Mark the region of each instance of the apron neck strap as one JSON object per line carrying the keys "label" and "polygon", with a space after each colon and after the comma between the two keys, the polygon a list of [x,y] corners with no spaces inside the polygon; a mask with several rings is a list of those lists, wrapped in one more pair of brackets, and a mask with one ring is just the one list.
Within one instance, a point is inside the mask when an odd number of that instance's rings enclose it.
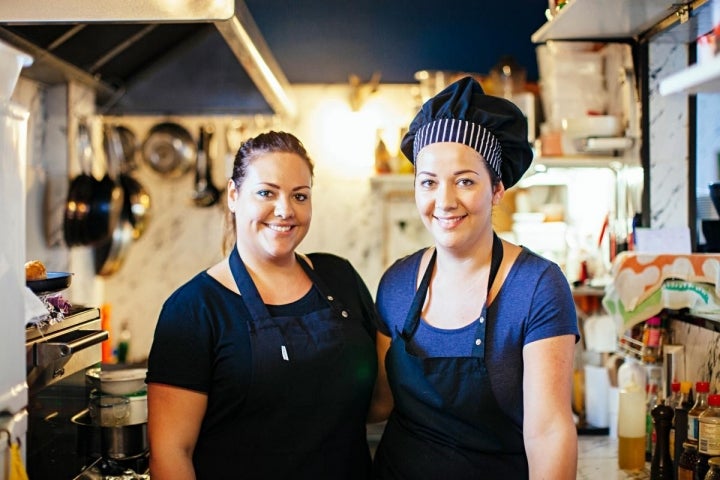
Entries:
{"label": "apron neck strap", "polygon": [[[419,324],[420,317],[429,287],[432,274],[436,261],[437,250],[434,250],[415,295],[407,316],[401,335],[407,341],[413,336]],[[493,234],[493,242],[491,256],[491,262],[487,288],[488,295],[496,277],[503,258],[503,249],[502,242],[494,231]]]}

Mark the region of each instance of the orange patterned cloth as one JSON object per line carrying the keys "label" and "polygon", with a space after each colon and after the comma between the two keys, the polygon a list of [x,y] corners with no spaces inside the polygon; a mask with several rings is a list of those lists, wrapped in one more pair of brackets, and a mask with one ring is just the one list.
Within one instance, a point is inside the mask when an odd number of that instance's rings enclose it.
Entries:
{"label": "orange patterned cloth", "polygon": [[618,319],[618,327],[621,331],[654,315],[664,308],[678,309],[683,308],[696,309],[700,312],[716,316],[720,302],[720,254],[659,254],[623,252],[615,258],[612,268],[612,282],[607,286],[602,306]]}

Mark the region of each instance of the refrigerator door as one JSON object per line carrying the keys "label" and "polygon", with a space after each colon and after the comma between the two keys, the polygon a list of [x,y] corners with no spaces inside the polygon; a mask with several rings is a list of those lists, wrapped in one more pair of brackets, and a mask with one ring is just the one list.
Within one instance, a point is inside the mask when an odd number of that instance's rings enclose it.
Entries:
{"label": "refrigerator door", "polygon": [[0,480],[5,480],[9,458],[8,445],[16,444],[24,445],[27,428],[27,414],[25,410],[28,400],[25,359],[25,276],[24,269],[25,255],[26,207],[25,176],[27,161],[27,134],[28,112],[10,103],[9,96],[13,90],[22,66],[27,66],[31,61],[30,57],[0,42],[0,63],[6,68],[0,68],[0,173],[0,224],[3,230],[0,239],[0,433],[0,461]]}
{"label": "refrigerator door", "polygon": [[26,406],[27,398],[25,355],[25,320],[24,315],[25,275],[24,271],[25,253],[25,187],[27,112],[13,105],[0,103],[0,190],[0,224],[3,232],[0,236],[0,332],[0,366],[0,413],[4,412],[14,414]]}

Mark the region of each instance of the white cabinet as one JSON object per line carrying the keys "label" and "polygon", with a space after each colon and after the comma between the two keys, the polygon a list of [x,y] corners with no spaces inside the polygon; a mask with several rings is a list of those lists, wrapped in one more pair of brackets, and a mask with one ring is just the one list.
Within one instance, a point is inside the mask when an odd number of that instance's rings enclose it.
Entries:
{"label": "white cabinet", "polygon": [[620,39],[634,37],[644,32],[664,19],[674,14],[677,8],[677,4],[667,0],[573,0],[557,13],[553,19],[544,25],[532,35],[531,40],[535,43],[541,43],[550,40],[604,39]]}
{"label": "white cabinet", "polygon": [[[710,30],[713,22],[709,21],[711,0],[702,0],[675,2],[664,0],[605,0],[601,2],[593,0],[573,0],[558,12],[553,19],[545,24],[530,37],[534,43],[542,43],[549,40],[616,40],[635,38],[664,23],[670,24],[677,18],[681,24],[687,22],[694,22],[698,35],[706,33],[702,29]],[[660,94],[665,95],[677,93],[690,94],[720,92],[720,56],[708,62],[693,65],[662,80],[660,84]],[[695,38],[685,38],[689,42]]]}

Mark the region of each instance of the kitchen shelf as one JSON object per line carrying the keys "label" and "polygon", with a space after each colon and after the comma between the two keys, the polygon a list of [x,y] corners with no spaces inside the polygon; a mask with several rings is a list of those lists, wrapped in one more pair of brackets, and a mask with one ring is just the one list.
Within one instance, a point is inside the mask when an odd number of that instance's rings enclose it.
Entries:
{"label": "kitchen shelf", "polygon": [[534,158],[530,168],[540,165],[550,168],[610,168],[614,170],[620,169],[625,163],[623,157],[612,156],[578,155],[571,155],[567,156],[539,156]]}
{"label": "kitchen shelf", "polygon": [[630,38],[638,35],[674,13],[677,6],[671,1],[641,0],[573,0],[558,12],[553,19],[546,23],[531,36],[532,43],[541,43],[551,40],[581,40]]}
{"label": "kitchen shelf", "polygon": [[708,93],[713,93],[720,92],[720,56],[717,56],[712,59],[701,63],[697,63],[669,76],[661,81],[659,87],[659,91],[661,95],[667,95],[679,93],[685,94]]}
{"label": "kitchen shelf", "polygon": [[414,174],[388,173],[390,174],[379,174],[370,177],[370,181],[373,188],[391,189],[395,187],[408,188],[412,189],[414,185]]}

